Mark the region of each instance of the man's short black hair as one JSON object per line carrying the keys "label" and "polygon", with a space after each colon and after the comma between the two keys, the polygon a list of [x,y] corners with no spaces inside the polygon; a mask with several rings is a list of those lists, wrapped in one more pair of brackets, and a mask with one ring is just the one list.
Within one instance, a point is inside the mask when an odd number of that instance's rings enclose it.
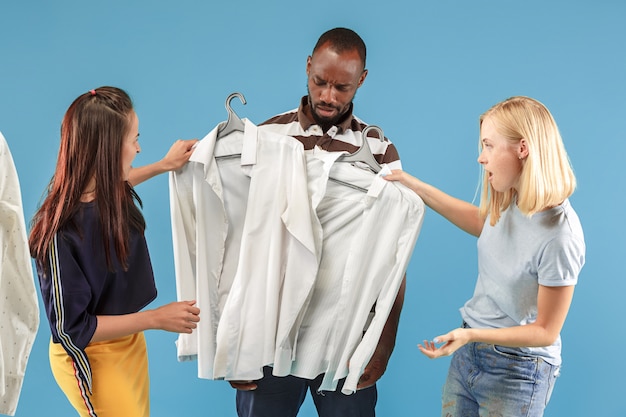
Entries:
{"label": "man's short black hair", "polygon": [[333,50],[339,53],[347,51],[356,50],[361,58],[364,67],[365,69],[366,57],[366,47],[364,42],[360,36],[357,33],[350,29],[340,27],[329,30],[321,35],[316,44],[313,50],[314,54],[323,44],[330,43]]}

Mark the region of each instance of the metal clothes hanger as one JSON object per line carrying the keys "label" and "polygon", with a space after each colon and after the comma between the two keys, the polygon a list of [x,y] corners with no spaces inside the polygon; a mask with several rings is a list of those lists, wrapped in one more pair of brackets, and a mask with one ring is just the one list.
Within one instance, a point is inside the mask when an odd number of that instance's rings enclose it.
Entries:
{"label": "metal clothes hanger", "polygon": [[370,149],[367,138],[367,133],[372,130],[376,131],[381,141],[384,141],[384,135],[382,130],[380,127],[373,125],[369,125],[361,133],[363,143],[357,151],[351,154],[343,155],[337,159],[337,161],[344,162],[362,162],[368,165],[371,170],[375,173],[379,173],[382,168],[378,162],[375,159]]}
{"label": "metal clothes hanger", "polygon": [[246,105],[246,100],[242,94],[238,92],[234,92],[229,95],[226,100],[225,105],[228,114],[228,118],[226,123],[218,132],[217,139],[226,136],[231,133],[235,131],[244,131],[244,123],[237,115],[233,110],[230,103],[237,96],[243,104]]}

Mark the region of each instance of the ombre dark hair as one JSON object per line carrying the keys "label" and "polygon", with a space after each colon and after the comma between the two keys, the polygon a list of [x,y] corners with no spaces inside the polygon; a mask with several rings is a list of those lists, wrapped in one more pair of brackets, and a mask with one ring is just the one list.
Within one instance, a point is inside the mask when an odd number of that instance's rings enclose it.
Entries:
{"label": "ombre dark hair", "polygon": [[50,245],[56,233],[65,226],[79,227],[72,221],[80,206],[81,196],[91,179],[95,179],[95,202],[100,221],[104,249],[109,270],[114,270],[110,249],[112,245],[122,268],[128,269],[129,235],[131,228],[141,232],[145,231],[145,221],[135,201],[141,206],[141,201],[129,183],[125,180],[121,160],[122,144],[131,127],[131,117],[133,110],[132,100],[126,92],[118,88],[105,86],[82,94],[70,105],[62,121],[60,146],[55,172],[48,186],[44,200],[32,219],[29,240],[30,251],[38,266],[47,271],[46,259],[49,254]]}

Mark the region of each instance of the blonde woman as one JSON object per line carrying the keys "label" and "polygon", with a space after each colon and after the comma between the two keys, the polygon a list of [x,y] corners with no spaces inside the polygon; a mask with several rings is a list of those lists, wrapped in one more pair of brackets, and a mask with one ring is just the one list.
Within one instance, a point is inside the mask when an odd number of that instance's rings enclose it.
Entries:
{"label": "blonde woman", "polygon": [[442,416],[542,416],[549,399],[561,365],[561,343],[560,334],[570,306],[578,276],[585,259],[585,246],[582,226],[568,199],[575,189],[576,181],[557,126],[548,109],[539,101],[526,97],[512,97],[492,107],[480,117],[480,141],[481,151],[478,161],[485,171],[480,206],[456,199],[402,171],[395,171],[386,179],[399,181],[414,190],[428,206],[462,229],[478,238],[478,277],[474,294],[460,310],[464,325],[418,346],[422,353],[431,358],[453,355],[443,392]]}

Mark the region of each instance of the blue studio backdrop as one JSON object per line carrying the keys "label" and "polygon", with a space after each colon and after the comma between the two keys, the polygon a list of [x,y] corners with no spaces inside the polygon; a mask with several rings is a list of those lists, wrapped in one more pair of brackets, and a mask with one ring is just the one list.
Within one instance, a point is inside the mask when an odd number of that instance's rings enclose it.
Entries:
{"label": "blue studio backdrop", "polygon": [[[626,343],[622,313],[626,282],[621,261],[626,254],[624,208],[626,133],[626,3],[620,0],[574,1],[350,0],[323,0],[307,3],[284,0],[180,1],[115,0],[107,1],[3,1],[0,5],[0,129],[6,138],[18,169],[27,221],[32,218],[55,167],[61,118],[75,96],[105,84],[125,88],[133,97],[140,120],[142,152],[134,162],[138,166],[159,160],[177,138],[201,138],[227,116],[223,103],[230,92],[242,92],[248,104],[232,101],[236,113],[258,123],[279,112],[295,108],[306,91],[305,62],[321,32],[340,25],[356,30],[367,43],[369,76],[355,98],[355,113],[366,122],[379,125],[399,149],[405,170],[462,199],[473,200],[479,180],[478,149],[478,116],[493,104],[513,95],[530,95],[546,104],[557,120],[578,179],[578,188],[571,200],[583,223],[587,245],[587,258],[563,332],[563,368],[546,415],[576,417],[623,415],[625,365],[613,353]],[[476,241],[428,210],[408,271],[408,286],[395,351],[379,386],[378,415],[385,417],[403,415],[438,416],[441,389],[450,359],[428,360],[415,345],[459,325],[458,309],[472,293],[476,277]],[[150,330],[147,334],[150,365],[152,416],[235,416],[234,391],[226,382],[197,379],[196,362],[180,363],[176,361],[175,334]],[[138,186],[148,224],[147,235],[160,295],[152,307],[175,300],[175,291],[167,175],[162,175]],[[41,304],[41,324],[28,364],[17,417],[75,415],[51,375],[47,351],[50,332]],[[299,414],[304,417],[317,415],[308,399]]]}

